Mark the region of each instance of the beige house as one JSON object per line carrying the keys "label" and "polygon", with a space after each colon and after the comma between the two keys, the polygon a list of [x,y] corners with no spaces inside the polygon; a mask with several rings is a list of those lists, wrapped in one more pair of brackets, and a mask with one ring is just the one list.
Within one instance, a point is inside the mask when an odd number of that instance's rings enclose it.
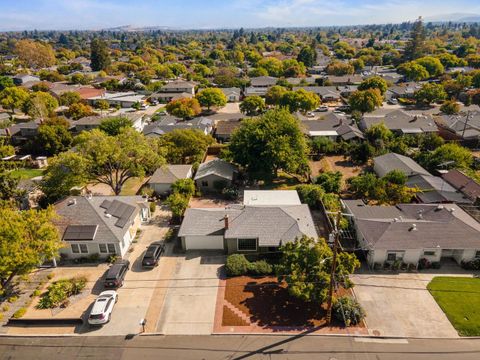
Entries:
{"label": "beige house", "polygon": [[218,158],[201,164],[200,165],[194,178],[197,188],[204,192],[214,192],[218,190],[221,184],[228,186],[234,182],[238,174],[237,168],[233,165],[221,159]]}

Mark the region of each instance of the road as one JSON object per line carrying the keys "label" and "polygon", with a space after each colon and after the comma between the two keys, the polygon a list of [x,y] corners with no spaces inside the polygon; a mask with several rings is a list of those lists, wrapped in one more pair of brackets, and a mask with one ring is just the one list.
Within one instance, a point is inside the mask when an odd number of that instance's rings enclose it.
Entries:
{"label": "road", "polygon": [[121,359],[125,360],[172,359],[178,360],[203,359],[228,359],[232,360],[253,359],[290,359],[294,360],[315,359],[343,360],[347,359],[364,360],[398,360],[402,359],[417,360],[435,359],[476,360],[480,355],[480,339],[431,340],[421,339],[382,339],[324,336],[306,336],[302,335],[292,336],[251,336],[227,335],[225,336],[137,336],[129,340],[119,337],[81,337],[59,338],[22,338],[0,337],[0,359],[90,359]]}

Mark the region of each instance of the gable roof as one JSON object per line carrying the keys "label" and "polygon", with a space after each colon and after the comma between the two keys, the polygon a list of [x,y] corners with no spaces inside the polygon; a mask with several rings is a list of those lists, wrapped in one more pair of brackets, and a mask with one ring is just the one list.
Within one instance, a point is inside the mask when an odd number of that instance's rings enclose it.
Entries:
{"label": "gable roof", "polygon": [[410,176],[405,186],[412,187],[416,187],[421,191],[416,193],[416,197],[424,203],[455,202],[456,203],[470,203],[471,201],[455,189],[440,177],[429,175],[419,175]]}
{"label": "gable roof", "polygon": [[322,116],[317,120],[306,120],[302,121],[302,125],[306,128],[308,136],[341,136],[345,141],[356,137],[360,138],[364,138],[363,133],[358,128],[354,121],[343,115],[333,113],[329,113],[326,115]]}
{"label": "gable roof", "polygon": [[192,165],[167,165],[164,167],[158,168],[154,173],[148,182],[150,184],[171,184],[180,179],[186,179],[188,175],[192,168]]}
{"label": "gable roof", "polygon": [[480,197],[480,184],[470,177],[457,169],[453,169],[441,177],[450,184],[456,189],[460,191],[467,196],[470,200],[475,201]]}
{"label": "gable roof", "polygon": [[[343,200],[344,204],[350,213],[354,215],[355,223],[366,242],[375,249],[395,250],[440,248],[445,249],[480,249],[480,224],[457,205],[453,204],[438,205],[428,204],[400,204],[396,206],[374,206],[362,205],[358,200]],[[375,217],[369,216],[374,213]]]}
{"label": "gable roof", "polygon": [[395,131],[399,131],[405,134],[411,133],[434,132],[438,132],[438,128],[433,118],[429,115],[408,113],[401,109],[394,110],[386,113],[381,109],[368,115],[366,115],[362,118],[362,122],[366,129],[370,128],[372,126],[383,122],[388,129]]}
{"label": "gable roof", "polygon": [[387,173],[393,170],[399,170],[403,172],[406,176],[410,176],[419,174],[422,175],[431,175],[427,170],[422,167],[412,159],[409,157],[395,153],[388,153],[383,155],[375,157],[373,159],[375,166],[381,167],[384,172]]}
{"label": "gable roof", "polygon": [[454,115],[444,115],[436,119],[439,125],[446,128],[454,133],[461,138],[468,139],[477,139],[480,135],[480,111],[473,111],[475,112],[470,112],[470,114],[467,121],[467,114],[463,113]]}
{"label": "gable roof", "polygon": [[201,179],[212,174],[224,178],[228,180],[233,180],[234,173],[238,172],[237,168],[234,165],[219,158],[217,158],[200,164],[194,179],[197,180]]}
{"label": "gable roof", "polygon": [[251,86],[255,87],[262,86],[272,86],[276,84],[278,79],[274,77],[268,76],[261,76],[257,77],[250,78]]}

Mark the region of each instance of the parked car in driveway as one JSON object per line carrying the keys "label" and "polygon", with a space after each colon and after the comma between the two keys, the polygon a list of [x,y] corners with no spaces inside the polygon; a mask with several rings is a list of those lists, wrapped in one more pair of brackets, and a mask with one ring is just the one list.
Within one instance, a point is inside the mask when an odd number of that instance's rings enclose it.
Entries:
{"label": "parked car in driveway", "polygon": [[108,271],[105,280],[104,284],[105,288],[117,288],[123,286],[125,276],[130,267],[130,262],[127,260],[120,260],[113,264]]}
{"label": "parked car in driveway", "polygon": [[326,106],[321,106],[319,107],[314,111],[319,112],[326,112],[328,111],[328,107]]}
{"label": "parked car in driveway", "polygon": [[159,260],[162,254],[164,253],[165,249],[165,244],[162,242],[155,242],[151,244],[150,244],[147,249],[142,259],[142,267],[147,268],[152,268],[158,265]]}
{"label": "parked car in driveway", "polygon": [[102,291],[95,301],[91,311],[88,318],[88,323],[91,325],[102,325],[108,323],[110,320],[112,311],[114,306],[118,299],[118,293],[114,290]]}

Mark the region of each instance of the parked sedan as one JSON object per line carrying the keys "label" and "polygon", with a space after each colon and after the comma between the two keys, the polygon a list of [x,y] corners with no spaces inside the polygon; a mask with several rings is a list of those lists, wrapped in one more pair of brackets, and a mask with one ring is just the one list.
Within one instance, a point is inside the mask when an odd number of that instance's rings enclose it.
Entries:
{"label": "parked sedan", "polygon": [[142,260],[142,267],[147,268],[152,268],[158,265],[159,260],[161,255],[163,254],[165,250],[165,246],[163,242],[155,242],[151,244],[150,244],[145,253]]}
{"label": "parked sedan", "polygon": [[91,325],[102,325],[108,323],[110,320],[112,311],[114,306],[118,299],[118,295],[116,291],[112,290],[108,290],[101,293],[96,299],[88,318],[88,323]]}
{"label": "parked sedan", "polygon": [[319,112],[326,112],[328,111],[328,107],[326,106],[321,106],[319,107],[314,111]]}
{"label": "parked sedan", "polygon": [[105,279],[104,286],[107,288],[117,288],[122,286],[124,281],[125,276],[127,272],[130,267],[130,264],[128,260],[120,260],[112,265],[108,271]]}

